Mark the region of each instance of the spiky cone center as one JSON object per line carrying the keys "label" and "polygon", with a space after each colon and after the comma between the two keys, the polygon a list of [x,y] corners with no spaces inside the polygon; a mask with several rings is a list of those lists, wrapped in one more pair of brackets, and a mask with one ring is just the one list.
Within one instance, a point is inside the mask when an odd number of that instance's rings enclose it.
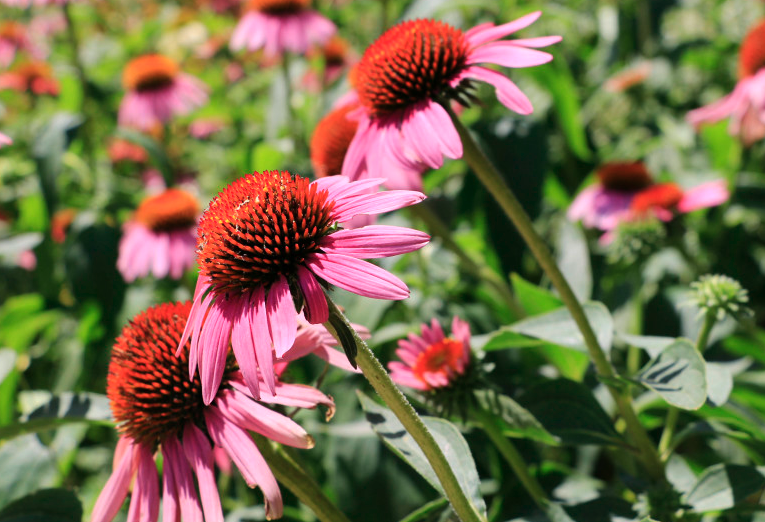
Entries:
{"label": "spiky cone center", "polygon": [[765,64],[765,21],[762,21],[751,29],[744,39],[741,45],[739,57],[739,78],[746,78],[755,75]]}
{"label": "spiky cone center", "polygon": [[636,194],[631,203],[631,209],[638,213],[643,213],[655,208],[671,210],[676,207],[682,199],[683,195],[682,189],[677,185],[673,183],[660,183],[649,187]]}
{"label": "spiky cone center", "polygon": [[442,22],[420,19],[399,23],[388,30],[367,49],[358,65],[357,87],[361,103],[375,115],[380,116],[402,109],[427,99],[436,100],[454,91],[450,83],[466,68],[469,51],[468,43],[462,31]]}
{"label": "spiky cone center", "polygon": [[350,104],[334,110],[327,114],[319,123],[315,129],[310,144],[311,160],[317,177],[322,177],[330,175],[340,174],[345,156],[358,128],[358,122],[347,118],[349,113],[358,108],[358,104]]}
{"label": "spiky cone center", "polygon": [[200,210],[199,205],[195,197],[186,191],[171,188],[143,200],[136,211],[134,219],[148,228],[156,232],[164,232],[191,228],[196,223]]}
{"label": "spiky cone center", "polygon": [[124,88],[128,90],[140,92],[147,92],[162,89],[172,84],[179,72],[179,67],[177,63],[171,59],[165,56],[157,54],[148,54],[136,58],[132,60],[124,67],[122,80]]}
{"label": "spiky cone center", "polygon": [[280,15],[295,14],[308,8],[310,4],[310,0],[250,0],[247,4],[247,11],[259,11],[267,14]]}
{"label": "spiky cone center", "polygon": [[641,162],[611,162],[603,165],[597,170],[596,174],[601,184],[608,189],[623,192],[634,192],[646,188],[652,184],[652,178],[645,165]]}
{"label": "spiky cone center", "polygon": [[298,268],[304,263],[308,255],[319,251],[319,240],[332,230],[333,222],[330,217],[334,203],[327,200],[327,191],[317,191],[317,184],[310,184],[308,179],[282,171],[265,171],[244,176],[228,186],[211,202],[208,210],[204,213],[199,226],[197,256],[201,275],[208,277],[215,292],[220,294],[232,290],[243,291],[261,286],[267,288],[282,275],[293,281]]}
{"label": "spiky cone center", "polygon": [[9,41],[17,45],[25,41],[26,35],[26,29],[22,24],[12,21],[6,21],[0,24],[0,39]]}
{"label": "spiky cone center", "polygon": [[417,379],[424,383],[430,388],[431,386],[426,378],[426,374],[431,373],[443,373],[450,377],[464,373],[464,368],[461,362],[464,351],[463,343],[457,340],[450,338],[445,338],[430,345],[422,352],[418,356],[412,368],[413,373]]}
{"label": "spiky cone center", "polygon": [[[180,436],[185,426],[191,422],[204,429],[204,404],[199,373],[190,381],[188,370],[189,342],[185,345],[179,357],[174,356],[191,310],[191,302],[181,303],[166,303],[150,308],[136,316],[123,330],[114,345],[107,380],[107,394],[119,430],[137,441],[155,447],[171,436]],[[230,353],[220,389],[224,389],[233,373],[238,369]]]}

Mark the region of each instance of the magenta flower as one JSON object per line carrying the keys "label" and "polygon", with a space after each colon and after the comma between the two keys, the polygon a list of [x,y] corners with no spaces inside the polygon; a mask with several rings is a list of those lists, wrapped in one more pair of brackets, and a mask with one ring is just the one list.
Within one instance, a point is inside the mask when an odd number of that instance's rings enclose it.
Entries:
{"label": "magenta flower", "polygon": [[535,22],[542,13],[536,12],[504,25],[483,24],[465,32],[441,22],[426,20],[405,21],[389,29],[367,49],[358,65],[356,83],[362,108],[358,111],[359,128],[348,150],[342,173],[352,179],[385,177],[388,188],[410,188],[419,186],[422,165],[436,169],[443,165],[443,157],[458,158],[462,156],[462,144],[449,115],[442,105],[449,100],[466,101],[474,81],[487,82],[495,87],[500,102],[510,109],[521,114],[530,114],[533,110],[530,101],[512,81],[499,73],[480,64],[491,64],[516,68],[540,65],[552,61],[552,55],[532,48],[549,46],[562,40],[559,36],[497,41]]}
{"label": "magenta flower", "polygon": [[195,258],[196,236],[196,225],[200,210],[196,198],[187,192],[179,189],[167,189],[160,193],[148,197],[139,206],[132,220],[125,225],[122,239],[120,240],[117,267],[126,282],[131,282],[150,273],[157,278],[163,278],[169,276],[173,279],[179,279],[185,270],[193,266]]}
{"label": "magenta flower", "polygon": [[729,133],[740,137],[744,144],[748,146],[765,137],[765,71],[762,67],[765,62],[765,21],[755,26],[747,35],[742,43],[739,59],[739,80],[732,93],[712,104],[689,112],[686,118],[688,122],[697,127],[706,122],[714,122],[730,117]]}
{"label": "magenta flower", "polygon": [[585,227],[609,231],[615,229],[621,221],[644,217],[647,213],[664,221],[670,221],[676,213],[685,213],[722,204],[730,198],[724,179],[705,183],[685,191],[673,183],[654,183],[643,162],[614,162],[603,165],[597,172],[598,182],[582,190],[573,201],[567,212],[567,217],[573,221],[581,221]]}
{"label": "magenta flower", "polygon": [[[277,404],[292,407],[313,408],[322,403],[329,407],[328,415],[332,414],[334,405],[331,399],[313,387],[278,383],[274,386],[279,395],[264,392],[258,402],[250,395],[232,358],[224,356],[225,363],[222,386],[210,405],[201,400],[201,384],[197,378],[189,382],[186,372],[189,348],[185,343],[179,357],[173,356],[191,308],[191,302],[158,305],[138,315],[124,328],[113,349],[107,384],[107,393],[121,436],[115,451],[113,472],[99,496],[92,514],[91,522],[109,522],[117,515],[133,483],[128,519],[144,522],[158,521],[161,494],[163,521],[220,522],[224,520],[214,473],[215,454],[212,443],[223,450],[235,464],[250,487],[259,486],[264,495],[267,518],[281,518],[283,509],[281,493],[272,472],[248,432],[253,431],[282,444],[305,449],[313,447],[315,441],[296,422],[262,404]],[[160,451],[163,459],[162,494],[154,457]]]}
{"label": "magenta flower", "polygon": [[11,138],[6,135],[2,133],[0,133],[0,149],[4,146],[11,145],[13,142]]}
{"label": "magenta flower", "polygon": [[181,344],[191,336],[190,373],[199,365],[205,401],[209,403],[216,395],[225,363],[225,354],[230,341],[246,382],[256,398],[259,392],[258,368],[270,391],[274,392],[273,357],[282,358],[294,344],[298,328],[297,312],[302,308],[306,320],[313,325],[328,321],[328,310],[323,288],[332,285],[364,296],[381,299],[404,299],[410,294],[406,284],[394,275],[361,259],[393,256],[422,248],[430,238],[424,233],[403,227],[371,226],[342,231],[337,225],[359,214],[378,214],[411,205],[425,199],[423,194],[410,191],[391,191],[369,194],[367,189],[381,185],[380,179],[351,182],[343,176],[332,176],[312,182],[288,172],[269,171],[245,176],[232,183],[214,199],[200,221],[197,256],[200,272],[190,318]]}
{"label": "magenta flower", "polygon": [[310,0],[249,0],[246,12],[237,25],[231,37],[230,48],[234,50],[246,49],[252,52],[262,48],[267,56],[280,55],[287,51],[304,55],[312,45],[324,45],[336,32],[336,27],[331,21],[309,8]]}
{"label": "magenta flower", "polygon": [[178,65],[173,60],[161,55],[149,54],[130,60],[123,72],[123,84],[127,92],[120,105],[119,112],[119,125],[135,127],[142,130],[150,130],[156,125],[168,122],[173,116],[185,114],[207,102],[208,98],[205,85],[195,77],[180,72]]}
{"label": "magenta flower", "polygon": [[392,361],[388,366],[391,372],[391,379],[398,384],[422,391],[428,391],[449,386],[455,379],[464,374],[470,362],[470,329],[467,323],[455,316],[452,322],[452,336],[446,337],[439,323],[433,318],[430,328],[424,323],[421,329],[422,335],[409,334],[408,340],[399,340],[396,353],[402,362]]}

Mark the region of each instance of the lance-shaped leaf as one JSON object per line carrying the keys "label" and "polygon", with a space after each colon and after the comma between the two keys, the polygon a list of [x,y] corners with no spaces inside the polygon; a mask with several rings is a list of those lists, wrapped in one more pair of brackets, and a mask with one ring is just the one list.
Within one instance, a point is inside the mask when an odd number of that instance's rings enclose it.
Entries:
{"label": "lance-shaped leaf", "polygon": [[480,406],[496,415],[504,421],[503,431],[507,436],[522,438],[527,438],[552,445],[559,445],[559,438],[551,434],[534,416],[531,412],[506,395],[477,391],[475,396]]}
{"label": "lance-shaped leaf", "polygon": [[[361,392],[357,392],[360,402],[373,429],[384,443],[397,455],[410,465],[432,485],[435,489],[444,494],[443,490],[435,472],[413,437],[409,434],[393,412],[375,402]],[[480,481],[470,449],[458,429],[447,420],[430,417],[421,417],[424,423],[433,436],[455,474],[462,489],[481,513],[486,514],[486,506],[479,489]]]}
{"label": "lance-shaped leaf", "polygon": [[111,423],[111,414],[107,397],[103,395],[86,392],[81,393],[65,392],[58,395],[52,396],[29,413],[23,416],[19,422],[0,427],[0,439],[13,437],[27,433],[31,433],[54,428],[64,424],[75,422],[86,422],[107,424]]}
{"label": "lance-shaped leaf", "polygon": [[757,467],[731,464],[716,464],[704,470],[691,490],[684,498],[684,503],[692,506],[694,510],[700,513],[711,511],[717,511],[730,508],[740,503],[748,497],[765,487],[765,467],[761,466]]}
{"label": "lance-shaped leaf", "polygon": [[703,405],[707,397],[706,364],[692,343],[686,339],[678,339],[664,349],[639,372],[637,376],[638,381],[657,393],[670,404],[676,407],[687,410],[696,410]]}

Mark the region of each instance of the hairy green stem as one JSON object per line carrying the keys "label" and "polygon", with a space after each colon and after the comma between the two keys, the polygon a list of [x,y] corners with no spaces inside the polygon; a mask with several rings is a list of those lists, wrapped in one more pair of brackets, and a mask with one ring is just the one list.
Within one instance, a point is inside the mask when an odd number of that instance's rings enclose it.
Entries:
{"label": "hairy green stem", "polygon": [[424,222],[429,232],[440,239],[446,249],[455,254],[464,268],[478,278],[484,281],[495,289],[497,293],[501,296],[514,316],[518,319],[525,317],[527,313],[520,305],[507,281],[486,265],[481,265],[474,260],[469,255],[453,238],[449,228],[427,205],[420,203],[409,208],[412,214]]}
{"label": "hairy green stem", "polygon": [[254,434],[254,439],[258,448],[279,482],[288,488],[300,501],[311,509],[321,522],[350,522],[348,518],[328,499],[314,479],[309,475],[287,454],[280,449],[276,449],[268,439],[262,435]]}
{"label": "hairy green stem", "polygon": [[531,220],[496,168],[482,151],[448,104],[445,108],[449,113],[462,141],[465,160],[485,187],[494,198],[517,229],[538,262],[556,289],[575,322],[582,335],[590,357],[598,373],[609,390],[626,425],[626,429],[639,452],[641,461],[652,478],[658,481],[665,481],[664,468],[656,449],[635,413],[630,396],[612,385],[616,375],[612,366],[596,337],[583,308],[559,268],[541,236],[536,231]]}
{"label": "hairy green stem", "polygon": [[[330,319],[324,325],[345,348],[345,333],[350,333],[357,352],[356,360],[365,377],[422,450],[439,480],[454,510],[463,522],[486,522],[461,488],[457,479],[442,450],[417,413],[400,390],[399,390],[372,351],[351,325],[348,320],[329,297],[327,297]],[[339,334],[333,323],[342,325],[344,332]]]}
{"label": "hairy green stem", "polygon": [[523,486],[540,509],[547,513],[550,505],[550,500],[536,479],[528,471],[527,465],[513,443],[505,436],[494,415],[489,411],[482,409],[477,409],[474,413],[474,419],[480,426],[503,456],[520,481]]}

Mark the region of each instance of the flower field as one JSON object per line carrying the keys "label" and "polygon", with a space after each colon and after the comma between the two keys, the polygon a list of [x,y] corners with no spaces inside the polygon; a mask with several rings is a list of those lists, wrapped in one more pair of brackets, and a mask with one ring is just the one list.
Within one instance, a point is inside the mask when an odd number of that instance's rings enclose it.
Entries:
{"label": "flower field", "polygon": [[765,4],[756,0],[574,1],[324,0],[0,0],[0,522],[244,522],[264,520],[307,522],[763,522],[765,518],[765,24]]}

